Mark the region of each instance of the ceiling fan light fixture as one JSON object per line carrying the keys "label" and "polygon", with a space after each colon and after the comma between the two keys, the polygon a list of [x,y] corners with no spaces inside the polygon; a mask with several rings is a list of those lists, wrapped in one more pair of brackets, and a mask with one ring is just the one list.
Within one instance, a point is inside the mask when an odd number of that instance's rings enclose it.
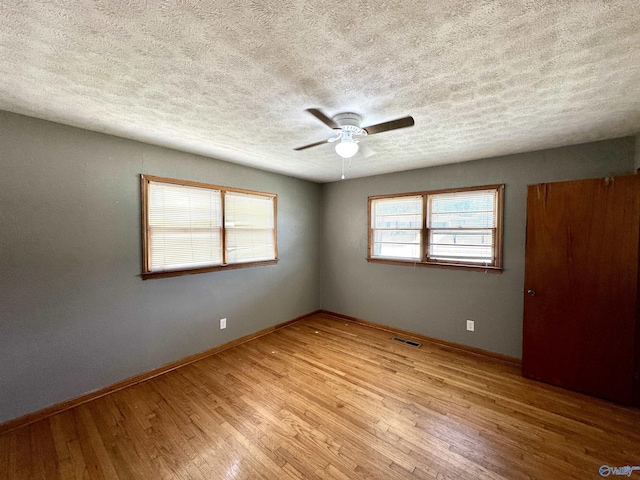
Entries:
{"label": "ceiling fan light fixture", "polygon": [[342,133],[340,142],[335,145],[335,150],[338,155],[343,158],[350,158],[354,156],[358,151],[359,147],[357,141],[353,140],[351,132],[343,131]]}
{"label": "ceiling fan light fixture", "polygon": [[343,158],[350,158],[354,156],[357,152],[359,148],[358,144],[353,141],[347,142],[342,141],[336,145],[335,150],[337,154]]}

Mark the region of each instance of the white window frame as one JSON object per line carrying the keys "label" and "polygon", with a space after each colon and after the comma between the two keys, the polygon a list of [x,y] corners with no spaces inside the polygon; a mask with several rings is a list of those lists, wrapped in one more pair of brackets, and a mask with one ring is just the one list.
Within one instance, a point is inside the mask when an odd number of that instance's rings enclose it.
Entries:
{"label": "white window frame", "polygon": [[[503,228],[504,184],[481,186],[396,194],[372,196],[368,198],[368,248],[367,261],[372,262],[403,265],[411,265],[445,268],[478,270],[500,272],[503,268]],[[376,234],[386,229],[375,226],[376,216],[374,210],[380,201],[399,200],[418,197],[422,199],[421,225],[419,232],[420,255],[410,258],[376,255]],[[459,195],[464,197],[465,193],[471,194],[483,191],[492,191],[494,196],[493,215],[494,223],[483,228],[469,227],[433,227],[431,208],[432,202],[439,195],[444,196]],[[461,235],[482,235],[491,237],[491,261],[483,262],[478,262],[460,257],[439,258],[430,254],[431,248],[430,241],[432,234],[438,230],[451,232],[459,229]],[[401,230],[407,230],[403,228],[387,228],[386,231]]]}
{"label": "white window frame", "polygon": [[[278,260],[277,237],[277,195],[275,194],[215,185],[205,183],[141,174],[142,226],[142,279],[158,278],[208,272],[275,264]],[[150,207],[149,197],[151,190],[151,183],[182,186],[188,188],[212,190],[220,193],[220,199],[221,203],[219,223],[220,237],[219,243],[220,253],[220,262],[204,266],[192,265],[183,265],[179,267],[157,270],[152,267],[152,233],[150,225]],[[225,200],[229,195],[261,197],[271,202],[273,206],[273,219],[272,236],[273,252],[258,260],[230,260],[227,249],[227,229],[231,230],[235,225],[230,227],[225,219]],[[264,232],[264,226],[259,229]]]}

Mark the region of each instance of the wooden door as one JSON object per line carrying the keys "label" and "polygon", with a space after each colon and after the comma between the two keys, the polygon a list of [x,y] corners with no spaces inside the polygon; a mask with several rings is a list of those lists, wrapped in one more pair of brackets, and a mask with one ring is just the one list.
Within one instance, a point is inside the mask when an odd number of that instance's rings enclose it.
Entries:
{"label": "wooden door", "polygon": [[626,404],[632,403],[638,284],[639,223],[640,215],[639,175],[613,178],[551,183],[530,186],[528,190],[523,341],[523,375],[567,388]]}

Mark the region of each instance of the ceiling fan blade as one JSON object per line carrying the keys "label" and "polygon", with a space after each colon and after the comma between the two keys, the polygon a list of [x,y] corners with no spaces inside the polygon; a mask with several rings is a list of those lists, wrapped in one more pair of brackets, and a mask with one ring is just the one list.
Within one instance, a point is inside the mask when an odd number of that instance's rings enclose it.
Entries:
{"label": "ceiling fan blade", "polygon": [[339,129],[340,127],[333,120],[326,116],[323,112],[318,109],[307,109],[306,111],[310,113],[330,128],[333,129]]}
{"label": "ceiling fan blade", "polygon": [[298,151],[306,149],[320,145],[326,143],[328,143],[328,140],[325,140],[318,142],[303,146],[302,147],[294,148],[295,151]]}
{"label": "ceiling fan blade", "polygon": [[413,126],[415,123],[413,117],[409,116],[405,117],[391,121],[369,126],[364,128],[368,135],[371,135],[391,130],[403,128]]}

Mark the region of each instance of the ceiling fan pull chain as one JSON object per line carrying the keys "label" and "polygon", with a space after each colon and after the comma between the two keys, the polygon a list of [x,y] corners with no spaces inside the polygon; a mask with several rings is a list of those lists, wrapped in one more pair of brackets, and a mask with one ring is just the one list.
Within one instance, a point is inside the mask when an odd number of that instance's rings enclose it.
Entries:
{"label": "ceiling fan pull chain", "polygon": [[341,179],[344,180],[345,178],[344,172],[345,168],[345,158],[342,158],[342,174]]}

